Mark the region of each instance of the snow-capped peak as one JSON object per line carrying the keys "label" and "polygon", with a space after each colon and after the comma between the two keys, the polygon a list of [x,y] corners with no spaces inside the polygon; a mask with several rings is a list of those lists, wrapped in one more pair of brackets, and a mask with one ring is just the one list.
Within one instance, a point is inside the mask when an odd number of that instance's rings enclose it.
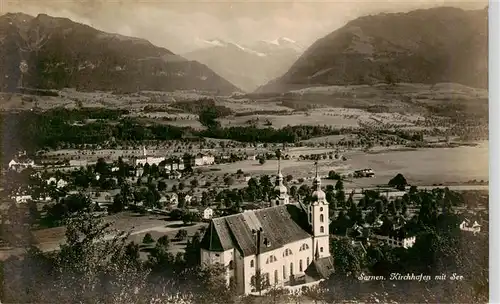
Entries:
{"label": "snow-capped peak", "polygon": [[286,37],[283,37],[280,39],[289,43],[293,43],[293,44],[297,43],[297,42],[291,39]]}
{"label": "snow-capped peak", "polygon": [[297,42],[289,38],[285,37],[281,37],[276,39],[275,39],[271,41],[267,41],[268,43],[278,45],[278,46],[281,45],[288,43],[294,44]]}
{"label": "snow-capped peak", "polygon": [[202,40],[204,43],[209,44],[215,46],[226,46],[227,44],[226,42],[219,39],[212,39],[210,40]]}
{"label": "snow-capped peak", "polygon": [[246,52],[254,54],[260,57],[264,57],[267,56],[266,54],[255,51],[248,48],[246,48],[238,44],[234,43],[232,43],[233,45],[242,50]]}

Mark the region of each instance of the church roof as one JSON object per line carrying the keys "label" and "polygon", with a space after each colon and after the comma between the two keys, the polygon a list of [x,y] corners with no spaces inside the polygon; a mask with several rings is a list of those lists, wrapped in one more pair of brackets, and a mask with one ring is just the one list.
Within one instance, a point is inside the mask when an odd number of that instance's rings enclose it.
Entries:
{"label": "church roof", "polygon": [[[307,222],[307,215],[302,209],[295,205],[290,204],[256,210],[246,212],[214,219],[213,218],[201,242],[201,248],[212,251],[224,251],[233,248],[239,251],[245,256],[255,255],[257,251],[256,236],[252,233],[252,229],[256,231],[262,228],[261,241],[261,253],[271,251],[290,243],[311,237],[310,231],[310,227]],[[263,243],[267,238],[268,246]]]}
{"label": "church roof", "polygon": [[328,279],[331,274],[334,273],[334,266],[333,257],[328,257],[320,258],[318,259],[313,261],[308,267],[305,271],[306,275],[315,279]]}

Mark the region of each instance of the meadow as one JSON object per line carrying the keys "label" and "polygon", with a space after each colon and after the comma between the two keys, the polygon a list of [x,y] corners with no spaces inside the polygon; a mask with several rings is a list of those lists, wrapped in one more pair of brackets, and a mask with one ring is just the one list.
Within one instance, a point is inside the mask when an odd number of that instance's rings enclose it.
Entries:
{"label": "meadow", "polygon": [[[375,171],[376,176],[372,178],[351,179],[345,183],[347,187],[370,187],[385,184],[398,173],[402,173],[410,184],[430,186],[434,184],[446,184],[465,183],[471,180],[488,180],[489,173],[488,164],[488,142],[484,141],[475,147],[437,148],[431,148],[408,150],[387,150],[371,153],[356,151],[349,151],[343,154],[348,160],[322,160],[318,162],[318,171],[321,176],[327,176],[330,169],[339,173],[346,173],[361,169],[370,168]],[[315,174],[314,161],[298,160],[296,155],[317,154],[333,151],[329,149],[301,148],[299,149],[291,149],[290,154],[295,158],[280,161],[283,175],[292,175],[295,179],[302,178],[311,178]],[[211,168],[218,169],[217,174],[234,173],[239,169],[251,175],[275,174],[277,170],[277,160],[269,160],[261,166],[257,160],[246,160],[240,162],[210,166]],[[325,185],[334,181],[323,180]]]}

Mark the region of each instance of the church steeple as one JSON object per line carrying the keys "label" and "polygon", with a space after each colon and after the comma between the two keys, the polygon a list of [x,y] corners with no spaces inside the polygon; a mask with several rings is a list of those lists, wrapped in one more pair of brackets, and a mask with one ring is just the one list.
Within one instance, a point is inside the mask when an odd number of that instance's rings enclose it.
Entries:
{"label": "church steeple", "polygon": [[283,184],[283,176],[281,171],[280,162],[280,156],[278,159],[278,169],[276,179],[275,185],[278,186],[284,185]]}
{"label": "church steeple", "polygon": [[313,181],[313,189],[316,191],[320,191],[321,189],[321,180],[318,173],[318,163],[316,160],[315,165],[315,177]]}
{"label": "church steeple", "polygon": [[321,180],[319,176],[318,169],[318,162],[315,162],[316,172],[315,177],[313,181],[313,188],[314,192],[312,194],[313,203],[322,203],[326,202],[326,195],[324,191],[322,191],[321,186]]}
{"label": "church steeple", "polygon": [[318,170],[318,164],[316,161],[315,166],[316,173],[313,182],[313,191],[309,211],[309,217],[312,230],[313,239],[316,244],[314,255],[314,258],[317,259],[330,256],[329,249],[329,224],[330,226],[328,204],[325,193],[321,188],[321,181]]}
{"label": "church steeple", "polygon": [[274,192],[275,190],[275,196],[272,200],[271,202],[271,206],[276,206],[286,204],[290,203],[289,202],[289,197],[287,193],[287,188],[284,186],[283,181],[283,175],[281,171],[280,161],[281,157],[281,152],[278,150],[276,153],[278,160],[278,169],[276,177]]}

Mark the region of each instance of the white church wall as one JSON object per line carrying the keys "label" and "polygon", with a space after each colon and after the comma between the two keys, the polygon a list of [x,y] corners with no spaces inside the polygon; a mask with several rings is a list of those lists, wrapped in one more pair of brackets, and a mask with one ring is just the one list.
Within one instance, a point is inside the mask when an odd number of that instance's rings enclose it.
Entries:
{"label": "white church wall", "polygon": [[[290,265],[293,264],[293,273],[295,278],[303,276],[305,271],[309,264],[313,261],[313,249],[312,238],[308,238],[291,243],[271,251],[263,253],[259,256],[261,262],[260,266],[262,274],[269,273],[269,284],[281,286],[290,280]],[[253,288],[251,284],[252,278],[256,272],[257,263],[256,256],[249,256],[244,258],[244,271],[245,275],[244,282],[246,294],[250,293]],[[272,263],[270,258],[273,255],[277,260]],[[287,249],[291,250],[291,255],[285,255]],[[302,272],[300,269],[300,261],[302,261]],[[305,245],[303,250],[300,250],[303,245]],[[275,278],[277,274],[277,285]],[[269,260],[269,264],[265,262]]]}

